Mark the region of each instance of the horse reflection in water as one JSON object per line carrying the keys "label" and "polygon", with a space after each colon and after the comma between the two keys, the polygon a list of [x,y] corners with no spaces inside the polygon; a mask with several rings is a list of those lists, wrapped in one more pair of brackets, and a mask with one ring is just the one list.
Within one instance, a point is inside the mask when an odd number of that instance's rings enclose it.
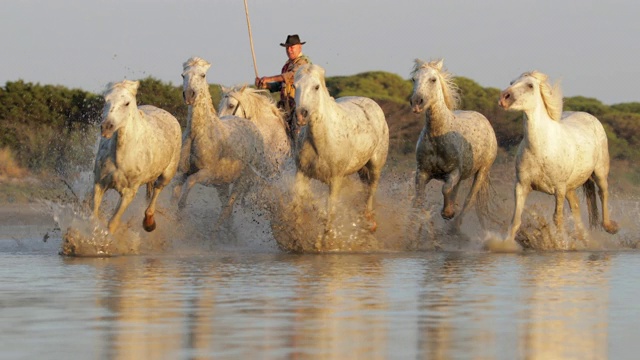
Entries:
{"label": "horse reflection in water", "polygon": [[115,189],[120,195],[117,209],[109,221],[108,228],[110,233],[114,233],[119,226],[121,217],[133,199],[139,187],[143,184],[147,184],[147,195],[150,199],[145,215],[143,226],[146,231],[153,231],[156,226],[154,218],[156,202],[161,191],[172,179],[176,172],[180,156],[181,128],[176,118],[164,110],[149,105],[137,107],[136,96],[139,85],[139,81],[124,81],[110,85],[104,95],[105,103],[101,126],[101,138],[94,168],[93,213],[97,219],[104,192],[109,189]]}
{"label": "horse reflection in water", "polygon": [[331,228],[340,189],[345,177],[358,172],[360,179],[366,186],[366,203],[365,216],[370,222],[370,230],[375,231],[377,225],[374,219],[374,199],[382,169],[386,161],[389,143],[389,132],[384,113],[378,104],[372,100],[364,97],[343,97],[334,100],[329,94],[325,82],[325,70],[317,65],[305,65],[297,71],[294,79],[297,125],[302,127],[297,139],[295,149],[296,173],[294,189],[294,195],[299,202],[308,197],[310,179],[316,179],[329,185],[329,195],[326,202],[327,216],[325,235]]}
{"label": "horse reflection in water", "polygon": [[178,182],[173,195],[180,194],[178,204],[179,210],[185,207],[189,191],[196,183],[216,187],[223,207],[215,226],[215,231],[229,219],[236,200],[245,196],[250,187],[262,176],[269,176],[273,172],[265,158],[263,138],[255,124],[250,120],[234,116],[218,117],[213,105],[206,77],[206,73],[211,65],[204,59],[194,57],[186,61],[183,66],[183,94],[185,102],[189,107],[187,127],[183,137]]}
{"label": "horse reflection in water", "polygon": [[232,88],[221,87],[223,92],[218,108],[218,115],[222,117],[232,115],[236,115],[250,120],[255,123],[263,138],[265,149],[265,155],[276,169],[282,170],[288,158],[290,158],[291,146],[287,135],[283,112],[277,106],[274,100],[263,90],[258,90],[244,86]]}
{"label": "horse reflection in water", "polygon": [[515,207],[511,224],[505,242],[513,244],[521,223],[521,218],[527,196],[531,190],[538,190],[555,196],[554,222],[558,231],[563,225],[563,206],[566,198],[572,212],[576,228],[582,233],[582,224],[579,207],[579,201],[575,190],[582,185],[586,197],[590,225],[595,226],[599,220],[595,190],[597,184],[602,207],[602,227],[608,232],[614,235],[618,230],[618,225],[609,218],[608,199],[609,156],[607,137],[602,124],[592,115],[582,112],[562,112],[562,93],[558,85],[554,86],[549,84],[547,75],[534,71],[523,74],[501,93],[499,104],[503,109],[524,111],[524,137],[519,146],[516,161]]}
{"label": "horse reflection in water", "polygon": [[452,219],[455,215],[455,199],[462,180],[473,177],[473,182],[460,213],[453,222],[456,230],[460,227],[464,215],[468,208],[475,203],[480,224],[484,227],[484,217],[488,215],[488,203],[489,173],[497,154],[497,140],[492,127],[487,118],[478,112],[455,110],[459,101],[459,92],[453,81],[451,74],[443,70],[443,60],[428,62],[416,60],[412,73],[413,90],[410,101],[414,113],[426,112],[426,120],[416,145],[416,158],[417,166],[415,178],[415,190],[414,207],[423,208],[425,198],[425,187],[431,179],[443,180],[442,192],[444,200],[441,216],[445,219]]}

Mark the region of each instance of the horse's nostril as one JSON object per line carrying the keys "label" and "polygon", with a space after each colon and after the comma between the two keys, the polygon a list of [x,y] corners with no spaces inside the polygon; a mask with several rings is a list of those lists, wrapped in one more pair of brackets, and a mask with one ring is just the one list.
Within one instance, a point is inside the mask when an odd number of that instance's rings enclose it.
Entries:
{"label": "horse's nostril", "polygon": [[418,105],[422,105],[424,101],[423,97],[422,99],[421,97],[418,101]]}
{"label": "horse's nostril", "polygon": [[505,100],[510,98],[510,94],[508,93],[507,92],[504,96],[504,98]]}

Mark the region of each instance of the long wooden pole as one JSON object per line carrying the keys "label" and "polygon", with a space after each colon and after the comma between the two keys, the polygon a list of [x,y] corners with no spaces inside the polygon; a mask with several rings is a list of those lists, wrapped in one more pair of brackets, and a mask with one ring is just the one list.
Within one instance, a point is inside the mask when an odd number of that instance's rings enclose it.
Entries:
{"label": "long wooden pole", "polygon": [[253,61],[254,69],[256,78],[259,77],[258,72],[255,53],[254,48],[252,34],[250,22],[248,9],[247,0],[244,0],[245,11],[248,29],[249,38],[250,42],[251,50]]}

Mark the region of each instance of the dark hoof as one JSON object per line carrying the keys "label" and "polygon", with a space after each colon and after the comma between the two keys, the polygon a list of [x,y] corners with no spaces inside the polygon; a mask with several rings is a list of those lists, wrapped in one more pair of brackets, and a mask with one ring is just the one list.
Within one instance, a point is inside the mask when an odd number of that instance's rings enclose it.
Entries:
{"label": "dark hoof", "polygon": [[154,231],[156,228],[156,223],[153,218],[154,217],[148,217],[150,218],[145,217],[143,221],[143,227],[145,231],[150,232]]}
{"label": "dark hoof", "polygon": [[450,220],[451,219],[455,216],[455,212],[453,211],[444,211],[444,209],[441,213],[441,217],[446,220]]}
{"label": "dark hoof", "polygon": [[603,224],[603,228],[606,229],[604,230],[610,234],[615,234],[619,231],[619,227],[617,223],[615,221],[611,221],[607,224]]}

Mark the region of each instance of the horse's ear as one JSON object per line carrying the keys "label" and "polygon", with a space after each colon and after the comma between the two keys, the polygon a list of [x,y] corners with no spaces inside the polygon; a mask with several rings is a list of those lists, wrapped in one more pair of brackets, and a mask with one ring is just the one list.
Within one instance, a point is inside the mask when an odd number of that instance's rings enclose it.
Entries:
{"label": "horse's ear", "polygon": [[247,84],[243,84],[240,90],[238,91],[242,92],[247,88]]}
{"label": "horse's ear", "polygon": [[221,88],[222,93],[226,93],[229,92],[230,89],[225,86],[221,84],[220,86]]}
{"label": "horse's ear", "polygon": [[435,68],[440,71],[443,67],[443,63],[444,59],[442,59],[438,60],[435,64]]}

